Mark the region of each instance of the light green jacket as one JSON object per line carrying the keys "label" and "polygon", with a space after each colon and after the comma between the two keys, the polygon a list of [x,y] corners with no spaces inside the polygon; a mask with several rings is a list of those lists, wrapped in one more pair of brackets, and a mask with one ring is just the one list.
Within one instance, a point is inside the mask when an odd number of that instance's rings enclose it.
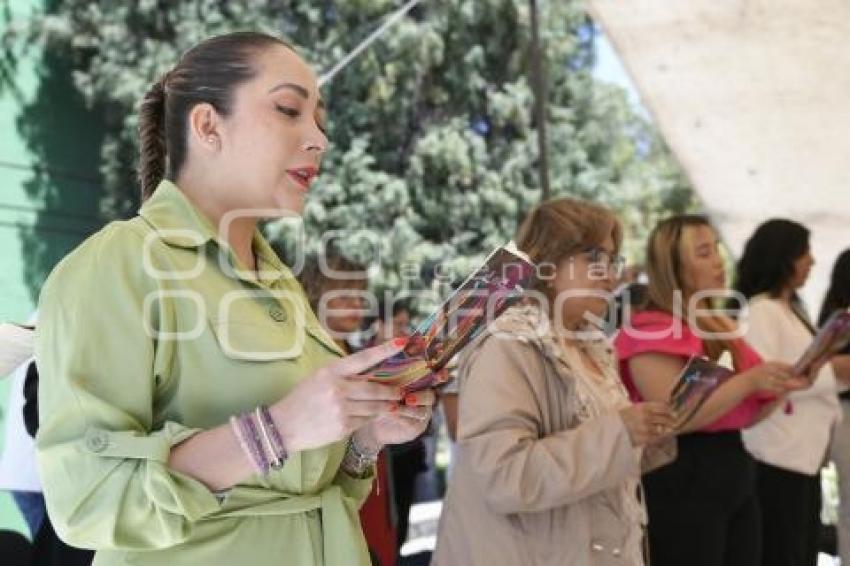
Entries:
{"label": "light green jacket", "polygon": [[284,468],[265,479],[255,476],[222,494],[213,494],[200,482],[167,468],[169,449],[199,431],[227,423],[230,416],[281,399],[304,377],[341,355],[308,306],[301,288],[258,232],[253,239],[259,274],[239,272],[235,256],[221,245],[216,231],[173,183],[163,182],[133,220],[111,223],[64,259],[49,277],[40,298],[36,353],[39,370],[40,430],[37,437],[37,457],[50,517],[60,537],[72,545],[97,550],[95,565],[315,565],[342,566],[370,564],[357,513],[371,488],[371,478],[356,480],[339,469],[345,442],[291,455]]}

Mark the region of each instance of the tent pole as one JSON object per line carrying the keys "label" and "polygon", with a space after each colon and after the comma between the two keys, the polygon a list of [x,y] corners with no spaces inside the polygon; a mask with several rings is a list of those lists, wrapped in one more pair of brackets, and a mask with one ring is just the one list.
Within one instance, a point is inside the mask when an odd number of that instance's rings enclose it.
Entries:
{"label": "tent pole", "polygon": [[531,23],[531,61],[532,87],[534,92],[535,106],[535,118],[537,129],[539,160],[538,159],[540,182],[542,191],[541,200],[546,202],[550,197],[550,189],[548,163],[546,129],[546,100],[547,102],[545,79],[540,42],[538,8],[536,0],[529,0],[529,4]]}

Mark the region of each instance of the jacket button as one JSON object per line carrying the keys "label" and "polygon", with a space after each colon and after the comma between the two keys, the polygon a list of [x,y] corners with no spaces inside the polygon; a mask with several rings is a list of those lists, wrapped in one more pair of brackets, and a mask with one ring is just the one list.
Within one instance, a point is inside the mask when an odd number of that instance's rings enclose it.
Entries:
{"label": "jacket button", "polygon": [[288,318],[286,312],[280,307],[276,305],[269,306],[269,314],[272,319],[277,322],[286,322],[287,318]]}
{"label": "jacket button", "polygon": [[96,431],[88,434],[85,441],[88,449],[95,453],[101,453],[108,447],[109,443],[108,437],[105,432]]}

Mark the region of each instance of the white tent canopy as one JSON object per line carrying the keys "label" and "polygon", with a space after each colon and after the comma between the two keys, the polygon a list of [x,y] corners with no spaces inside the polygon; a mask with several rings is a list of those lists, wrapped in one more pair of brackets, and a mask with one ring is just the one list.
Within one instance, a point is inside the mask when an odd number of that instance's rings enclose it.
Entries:
{"label": "white tent canopy", "polygon": [[795,219],[813,230],[812,247],[817,264],[803,295],[814,316],[820,305],[834,261],[840,251],[850,246],[850,43],[850,1],[836,0],[589,0],[590,12],[612,42],[671,149],[683,165],[706,208],[735,255],[739,254],[745,241],[759,223],[774,216]]}

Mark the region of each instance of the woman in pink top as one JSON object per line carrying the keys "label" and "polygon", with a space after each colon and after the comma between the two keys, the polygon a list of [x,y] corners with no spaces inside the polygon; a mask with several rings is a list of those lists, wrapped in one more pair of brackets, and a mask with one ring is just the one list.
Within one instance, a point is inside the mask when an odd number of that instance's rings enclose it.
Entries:
{"label": "woman in pink top", "polygon": [[705,218],[696,216],[677,216],[661,222],[651,233],[647,253],[648,285],[646,303],[626,322],[615,340],[623,380],[634,402],[667,400],[677,378],[690,356],[703,355],[738,372],[720,387],[685,426],[678,438],[678,456],[675,462],[643,477],[649,516],[650,563],[656,566],[754,566],[760,565],[760,522],[755,491],[754,462],[742,445],[740,430],[762,419],[774,409],[789,390],[803,387],[804,381],[793,377],[790,365],[763,361],[741,338],[735,322],[714,308],[712,298],[725,293],[725,273],[717,234]]}

